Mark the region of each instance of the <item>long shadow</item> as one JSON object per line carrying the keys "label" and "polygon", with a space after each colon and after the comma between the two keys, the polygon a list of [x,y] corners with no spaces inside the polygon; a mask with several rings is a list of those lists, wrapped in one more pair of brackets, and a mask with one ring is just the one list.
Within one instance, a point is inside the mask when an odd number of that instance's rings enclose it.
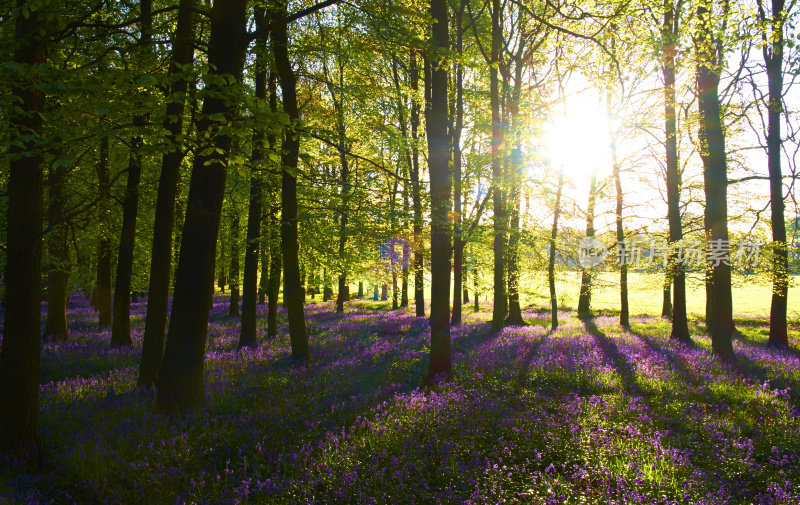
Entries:
{"label": "long shadow", "polygon": [[[631,328],[627,331],[634,335],[647,345],[653,352],[665,356],[674,370],[679,373],[684,381],[695,386],[700,386],[702,383],[696,376],[692,374],[690,369],[685,360],[681,359],[676,353],[666,348],[655,342],[655,340],[636,329]],[[691,349],[697,349],[697,345],[691,340],[683,345]]]}
{"label": "long shadow", "polygon": [[[778,349],[770,346],[767,340],[758,340],[751,335],[749,335],[740,331],[736,331],[735,338],[752,346],[758,348],[779,350],[790,354],[799,359],[800,359],[800,349],[793,347],[790,343],[788,348],[784,349]],[[758,325],[753,325],[754,329],[758,327]]]}
{"label": "long shadow", "polygon": [[548,340],[548,336],[553,333],[552,329],[548,334],[543,335],[539,338],[535,340],[526,342],[527,343],[525,353],[520,361],[515,377],[515,382],[521,387],[525,387],[531,384],[529,378],[530,377],[529,368],[539,348]]}
{"label": "long shadow", "polygon": [[625,390],[632,394],[641,396],[642,393],[636,383],[635,372],[629,362],[620,351],[616,343],[599,330],[594,320],[587,318],[581,319],[586,330],[594,339],[601,351],[605,359],[616,369],[620,376]]}

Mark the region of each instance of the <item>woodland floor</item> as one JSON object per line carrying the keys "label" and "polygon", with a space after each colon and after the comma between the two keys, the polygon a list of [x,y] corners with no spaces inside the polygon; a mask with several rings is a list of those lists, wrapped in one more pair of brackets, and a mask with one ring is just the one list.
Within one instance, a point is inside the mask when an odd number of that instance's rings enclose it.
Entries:
{"label": "woodland floor", "polygon": [[737,316],[740,335],[733,344],[741,367],[732,369],[711,356],[701,320],[691,321],[694,346],[687,347],[668,340],[669,322],[650,316],[633,316],[631,331],[621,331],[611,315],[583,321],[563,311],[559,331],[549,332],[549,315],[527,311],[528,326],[491,335],[487,323],[491,313],[466,310],[465,323],[453,329],[454,374],[451,380],[426,389],[417,388],[426,370],[429,334],[426,319],[370,301],[350,302],[344,315],[335,314],[330,302],[306,305],[313,363],[303,368],[290,367],[288,335],[281,312],[280,336],[269,342],[262,337],[256,350],[237,351],[238,319],[227,317],[227,301],[219,295],[212,311],[206,355],[206,407],[196,414],[168,418],[155,412],[153,393],[135,390],[145,303],[134,304],[132,349],[110,350],[109,331],[96,331],[96,316],[78,293],[70,310],[71,334],[68,342],[43,344],[40,427],[51,457],[50,469],[36,475],[17,470],[0,478],[0,503],[241,504],[369,503],[373,504],[618,503],[800,504],[800,327],[791,328],[793,352],[779,352],[766,348],[767,320]]}

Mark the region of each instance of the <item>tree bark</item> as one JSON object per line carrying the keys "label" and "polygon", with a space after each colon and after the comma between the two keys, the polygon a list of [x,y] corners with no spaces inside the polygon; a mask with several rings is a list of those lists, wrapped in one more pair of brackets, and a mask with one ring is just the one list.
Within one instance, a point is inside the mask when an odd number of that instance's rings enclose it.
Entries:
{"label": "tree bark", "polygon": [[[336,305],[336,313],[344,313],[344,304],[348,295],[347,282],[346,253],[347,231],[348,212],[347,210],[350,184],[349,179],[349,164],[345,150],[346,146],[346,128],[344,114],[343,96],[340,95],[338,101],[333,97],[334,104],[336,108],[338,141],[340,146],[339,155],[341,168],[340,175],[340,202],[341,208],[339,214],[339,237],[338,250],[339,262],[338,291]],[[343,69],[340,69],[339,78],[340,89],[344,87]]]}
{"label": "tree bark", "polygon": [[[6,290],[4,332],[0,356],[0,454],[10,457],[28,456],[35,467],[43,449],[38,427],[40,363],[40,313],[43,215],[44,207],[42,160],[38,144],[45,104],[42,88],[21,82],[10,91],[19,99],[19,106],[11,109],[8,119],[11,130],[19,138],[21,145],[8,147],[12,158],[9,164],[7,232]],[[38,67],[46,62],[46,42],[45,23],[39,20],[40,11],[34,6],[27,17],[20,14],[16,20],[14,62],[25,67]],[[17,0],[17,9],[26,8],[27,0]]]}
{"label": "tree bark", "polygon": [[550,296],[551,312],[551,329],[554,330],[558,327],[558,306],[555,281],[555,270],[556,244],[558,225],[561,209],[560,209],[562,193],[564,184],[564,177],[563,173],[559,171],[558,186],[555,203],[548,258],[548,279]]}
{"label": "tree bark", "polygon": [[[453,245],[453,302],[450,322],[451,326],[460,325],[462,321],[462,292],[464,288],[463,254],[465,244],[462,232],[463,223],[462,194],[462,161],[461,138],[463,126],[463,64],[459,61],[454,63],[455,71],[455,98],[454,123],[451,142],[453,159],[453,204],[454,222]],[[456,52],[460,56],[462,52],[463,42],[463,32],[462,28],[463,2],[456,18]]]}
{"label": "tree bark", "polygon": [[758,0],[759,17],[762,22],[762,52],[767,70],[768,88],[768,101],[767,150],[770,191],[773,260],[772,267],[773,284],[770,317],[769,345],[779,348],[789,348],[787,325],[788,269],[788,254],[786,232],[781,162],[782,141],[781,136],[781,117],[783,110],[783,69],[784,24],[786,16],[784,0],[772,0],[772,8],[771,19],[768,19],[763,6],[763,0]]}
{"label": "tree bark", "polygon": [[[612,127],[609,131],[611,156],[616,197],[616,235],[618,250],[624,247],[625,241],[623,222],[623,194],[621,182],[620,165],[617,156],[617,133]],[[623,257],[620,263],[620,310],[619,323],[621,327],[626,328],[630,327],[629,316],[628,283],[628,271],[627,258]],[[612,113],[611,107],[612,95],[609,90],[606,102],[608,114],[610,118]]]}
{"label": "tree bark", "polygon": [[240,224],[239,213],[234,204],[232,211],[229,240],[230,254],[229,282],[230,294],[228,315],[234,317],[239,317],[240,271],[239,244]]}
{"label": "tree bark", "polygon": [[172,80],[170,96],[176,98],[167,102],[164,126],[167,131],[168,150],[162,158],[156,203],[151,254],[147,307],[138,382],[140,386],[151,387],[155,384],[162,362],[168,311],[170,279],[173,257],[173,226],[176,221],[176,203],[183,151],[178,138],[183,130],[183,119],[185,107],[184,99],[190,84],[184,71],[193,64],[194,0],[180,0],[169,73]]}
{"label": "tree bark", "polygon": [[[131,278],[132,277],[139,198],[139,185],[142,169],[142,157],[141,150],[144,143],[140,131],[131,142],[126,189],[123,204],[123,214],[118,256],[118,264],[114,290],[111,347],[131,346],[130,328]],[[152,39],[152,0],[140,0],[140,37],[138,45],[142,50],[146,62]],[[149,119],[149,113],[135,113],[132,119],[133,127],[142,129]]]}
{"label": "tree bark", "polygon": [[227,124],[233,120],[235,108],[226,92],[219,84],[221,76],[229,76],[241,82],[246,48],[249,42],[246,30],[247,0],[217,0],[210,11],[211,31],[208,47],[211,79],[207,80],[207,90],[198,127],[198,138],[209,138],[200,147],[194,159],[181,245],[181,251],[176,274],[175,289],[163,364],[158,381],[157,402],[162,409],[189,409],[198,407],[204,400],[203,375],[208,316],[211,306],[213,290],[215,251],[220,221],[231,138],[218,129],[216,118],[221,116]]}
{"label": "tree bark", "polygon": [[51,231],[47,239],[48,255],[47,290],[47,317],[43,336],[44,340],[58,341],[67,339],[68,333],[67,312],[69,264],[69,253],[67,243],[67,225],[64,220],[66,167],[60,165],[50,167],[48,182],[48,195],[47,220]]}
{"label": "tree bark", "polygon": [[98,207],[98,214],[99,239],[98,243],[95,288],[92,295],[92,305],[98,312],[98,322],[101,329],[110,326],[112,322],[111,286],[112,282],[111,247],[109,236],[109,230],[108,215],[110,211],[109,141],[108,136],[103,136],[100,145],[99,160],[97,165],[99,198]]}
{"label": "tree bark", "polygon": [[281,279],[282,265],[280,241],[280,223],[277,217],[277,208],[271,213],[270,222],[270,258],[269,275],[267,295],[268,298],[267,335],[270,338],[277,336],[277,310]]}
{"label": "tree bark", "polygon": [[474,311],[477,312],[480,310],[479,295],[479,272],[476,264],[473,267],[473,288]]}
{"label": "tree bark", "polygon": [[412,49],[410,53],[409,68],[409,83],[412,90],[410,120],[412,145],[411,146],[411,174],[412,204],[414,216],[413,230],[414,244],[414,295],[416,316],[421,317],[425,315],[424,283],[424,265],[422,235],[423,217],[421,194],[421,179],[419,161],[418,130],[420,122],[419,113],[419,102],[417,96],[419,79],[416,52]]}
{"label": "tree bark", "polygon": [[[727,204],[727,161],[718,90],[720,78],[720,66],[723,62],[723,55],[718,54],[717,43],[713,34],[710,0],[705,0],[697,9],[698,22],[695,42],[698,56],[697,71],[697,87],[700,118],[700,152],[704,167],[704,181],[706,200],[706,235],[709,241],[709,250],[719,247],[727,248],[729,244]],[[733,361],[734,357],[731,338],[735,329],[732,316],[731,271],[729,261],[714,261],[710,253],[707,258],[710,272],[707,296],[709,304],[708,327],[711,336],[713,352],[726,360]]]}
{"label": "tree bark", "polygon": [[672,8],[672,0],[665,0],[665,9],[663,35],[665,41],[663,53],[663,65],[665,104],[666,164],[666,177],[670,247],[668,262],[668,271],[673,286],[672,323],[671,337],[679,341],[688,342],[690,338],[687,319],[685,269],[682,263],[678,262],[675,249],[682,239],[682,227],[680,209],[680,198],[681,176],[679,165],[677,142],[677,126],[675,84],[675,58],[678,33],[679,13]]}
{"label": "tree bark", "polygon": [[451,184],[448,162],[449,154],[447,131],[448,120],[447,111],[447,68],[438,52],[445,50],[449,46],[448,33],[448,9],[446,0],[431,0],[430,6],[431,14],[435,22],[432,28],[434,54],[429,56],[433,65],[431,73],[428,140],[429,154],[431,209],[431,261],[432,277],[431,300],[431,346],[428,376],[433,377],[439,374],[451,374],[451,357],[449,319],[450,313],[450,285],[451,233],[449,220]]}
{"label": "tree bark", "polygon": [[[299,113],[297,106],[296,79],[289,57],[287,27],[285,23],[279,21],[273,29],[272,41],[275,63],[281,86],[283,98],[283,108],[290,121],[290,127],[285,131],[282,147],[281,243],[284,274],[284,303],[287,309],[293,362],[298,364],[310,360],[308,337],[304,316],[304,294],[300,276],[298,253],[298,228],[297,181],[296,176],[299,151],[299,133],[298,129]],[[287,15],[287,4],[282,0],[276,3],[274,19],[284,19]]]}
{"label": "tree bark", "polygon": [[[256,327],[257,292],[258,288],[257,284],[259,253],[259,247],[261,239],[261,219],[263,212],[263,184],[261,170],[263,155],[262,149],[265,136],[264,128],[259,124],[253,134],[254,145],[251,157],[251,166],[246,244],[242,296],[242,314],[240,332],[239,347],[255,347],[257,334]],[[255,97],[258,102],[264,102],[267,97],[267,50],[266,31],[267,27],[266,14],[263,7],[258,5],[255,9],[256,31],[264,34],[257,38],[255,85]]]}
{"label": "tree bark", "polygon": [[[577,310],[579,317],[584,317],[591,316],[591,295],[593,274],[590,268],[582,268],[581,283]],[[594,220],[596,193],[596,174],[593,173],[591,177],[586,218],[586,237],[594,237],[595,233],[594,226]]]}
{"label": "tree bark", "polygon": [[502,153],[504,146],[504,126],[501,119],[500,108],[500,97],[498,67],[503,46],[503,35],[501,21],[501,0],[492,0],[491,19],[492,23],[491,38],[490,85],[490,101],[492,125],[492,164],[493,222],[494,237],[493,242],[494,264],[494,283],[492,329],[498,331],[502,328],[507,310],[507,300],[505,282],[506,217],[504,203],[503,157]]}

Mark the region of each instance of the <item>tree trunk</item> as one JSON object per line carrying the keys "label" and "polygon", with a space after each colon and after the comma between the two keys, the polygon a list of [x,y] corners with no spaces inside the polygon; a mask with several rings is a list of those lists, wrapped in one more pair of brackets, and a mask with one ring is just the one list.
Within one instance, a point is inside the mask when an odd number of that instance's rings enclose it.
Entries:
{"label": "tree trunk", "polygon": [[229,280],[230,294],[228,315],[234,317],[239,317],[239,278],[240,272],[239,247],[240,219],[237,210],[234,205],[232,210],[233,214],[231,220],[229,240],[230,242],[230,259]]}
{"label": "tree trunk", "polygon": [[[290,126],[284,133],[281,160],[282,165],[281,230],[282,257],[284,270],[284,303],[287,308],[293,363],[301,363],[310,360],[308,337],[304,316],[304,294],[300,276],[298,253],[297,165],[299,152],[299,112],[297,106],[296,79],[289,57],[287,27],[285,23],[279,21],[274,27],[271,35],[275,62],[281,85],[283,100],[283,108],[290,121]],[[287,16],[287,3],[280,0],[275,6],[276,10],[273,19],[281,20]]]}
{"label": "tree trunk", "polygon": [[232,121],[235,111],[233,106],[222,96],[226,89],[219,85],[222,76],[231,76],[240,82],[248,43],[246,28],[247,0],[216,0],[210,12],[211,28],[208,46],[211,79],[206,80],[208,91],[203,102],[203,108],[198,126],[198,139],[209,138],[199,148],[194,160],[181,244],[181,252],[176,274],[175,289],[163,364],[158,380],[157,402],[162,409],[189,409],[198,407],[204,402],[203,373],[208,317],[211,306],[213,290],[215,251],[220,221],[231,138],[218,129],[215,119],[221,115],[226,123]]}
{"label": "tree trunk", "polygon": [[519,296],[519,253],[520,231],[520,199],[521,183],[518,172],[522,166],[522,155],[521,150],[518,146],[512,151],[509,176],[512,182],[511,194],[509,196],[509,234],[507,258],[508,298],[508,315],[503,323],[507,326],[521,326],[525,325],[521,312]]}
{"label": "tree trunk", "polygon": [[473,296],[474,302],[474,311],[477,312],[480,310],[479,295],[479,272],[476,264],[473,267],[473,282],[474,292]]}
{"label": "tree trunk", "polygon": [[548,276],[551,310],[551,329],[554,330],[558,327],[558,306],[555,281],[555,270],[556,244],[558,225],[561,209],[560,209],[562,193],[564,184],[564,177],[563,173],[559,171],[558,186],[555,203],[548,258]]}
{"label": "tree trunk", "polygon": [[[40,364],[40,314],[43,214],[43,173],[38,145],[45,100],[41,87],[22,84],[10,90],[19,100],[18,107],[11,108],[7,120],[19,137],[21,146],[10,145],[9,153],[13,155],[9,164],[7,223],[7,254],[5,278],[6,297],[5,306],[4,333],[0,356],[0,454],[8,457],[29,456],[34,466],[42,452],[38,423]],[[39,20],[39,10],[34,6],[26,17],[21,14],[16,17],[14,63],[24,67],[33,67],[46,63],[46,44],[45,23]],[[25,0],[17,0],[17,9],[30,7]]]}
{"label": "tree trunk", "polygon": [[99,159],[97,166],[99,198],[98,203],[98,216],[99,238],[97,252],[96,279],[95,286],[92,296],[92,305],[98,312],[98,322],[101,329],[110,326],[112,321],[111,286],[112,282],[111,245],[108,237],[109,233],[108,213],[110,212],[109,140],[105,135],[101,140]]}
{"label": "tree trunk", "polygon": [[[347,271],[346,252],[349,192],[350,187],[349,176],[349,165],[346,152],[346,130],[344,106],[344,96],[340,94],[337,101],[333,88],[330,89],[337,119],[337,130],[341,171],[340,172],[340,192],[339,231],[338,256],[339,261],[338,290],[336,305],[336,313],[344,313],[344,303],[347,299]],[[344,70],[340,62],[339,75],[339,89],[343,91],[345,85],[344,80]]]}
{"label": "tree trunk", "polygon": [[[250,188],[245,259],[242,295],[242,320],[239,347],[247,346],[252,347],[256,345],[256,316],[258,288],[257,284],[259,253],[259,245],[261,237],[262,192],[262,183],[260,174],[256,172],[251,175]],[[255,163],[257,158],[255,151],[252,157]],[[260,161],[261,154],[257,154]]]}
{"label": "tree trunk", "polygon": [[[128,169],[128,177],[123,204],[123,212],[122,227],[118,252],[118,263],[115,281],[111,341],[111,347],[129,346],[132,344],[130,333],[130,303],[131,281],[135,242],[136,222],[138,210],[139,190],[138,186],[141,176],[141,156],[139,152],[143,140],[139,137],[132,141],[132,151]],[[134,119],[134,125],[143,126],[144,118],[137,115]]]}
{"label": "tree trunk", "polygon": [[466,255],[462,253],[462,269],[464,282],[463,283],[463,301],[462,299],[463,304],[468,304],[470,301],[469,297],[468,284],[468,280],[469,268],[468,268]]}
{"label": "tree trunk", "polygon": [[[261,219],[263,212],[263,186],[261,170],[263,143],[265,139],[264,129],[259,124],[253,134],[254,145],[251,158],[251,168],[249,192],[249,200],[242,297],[242,315],[240,331],[239,347],[255,347],[257,335],[256,324],[257,294],[258,288],[257,284],[259,253],[259,247],[261,239]],[[266,16],[263,6],[255,7],[256,30],[264,35],[258,36],[256,52],[255,96],[258,102],[264,102],[267,97],[267,48],[266,33],[267,25]]]}
{"label": "tree trunk", "polygon": [[[138,381],[138,385],[148,387],[155,385],[162,361],[168,312],[169,293],[173,248],[173,225],[176,220],[176,203],[183,151],[178,138],[182,131],[185,102],[181,99],[168,100],[164,125],[167,132],[167,143],[169,150],[162,158],[155,212],[146,316]],[[184,72],[193,64],[194,0],[180,0],[177,24],[175,32],[169,72],[172,81],[170,96],[178,98],[186,94],[190,84]]]}
{"label": "tree trunk", "polygon": [[[718,90],[720,78],[719,69],[723,56],[718,54],[713,33],[711,9],[706,5],[710,0],[697,8],[698,24],[695,42],[698,54],[697,73],[697,86],[700,117],[700,149],[704,167],[704,181],[706,200],[706,235],[709,240],[709,251],[717,250],[724,252],[729,245],[727,203],[727,161]],[[732,314],[731,271],[729,261],[715,261],[710,252],[707,257],[710,279],[707,296],[709,304],[708,327],[711,336],[713,352],[726,360],[735,360],[731,339],[734,329]]]}
{"label": "tree trunk", "polygon": [[[258,287],[258,304],[261,305],[265,304],[267,300],[267,288],[269,276],[269,266],[270,262],[269,249],[265,240],[262,236],[262,244],[260,244],[260,249],[259,253],[260,257],[260,269]],[[262,202],[262,212],[263,210],[263,199]],[[263,219],[265,214],[261,214]]]}
{"label": "tree trunk", "polygon": [[430,7],[432,16],[435,22],[433,26],[433,52],[430,56],[432,67],[431,72],[428,137],[431,207],[431,265],[432,275],[430,323],[431,327],[431,346],[428,376],[432,377],[444,373],[449,375],[451,371],[451,357],[449,319],[450,313],[450,288],[451,232],[448,217],[450,209],[451,181],[448,163],[449,151],[447,129],[448,124],[447,105],[447,67],[438,51],[445,51],[449,44],[448,35],[448,5],[446,0],[431,0]]}
{"label": "tree trunk", "polygon": [[267,336],[270,338],[277,336],[277,310],[280,287],[282,267],[282,263],[280,245],[280,222],[276,216],[277,210],[271,212],[270,225],[270,258],[269,275],[267,295],[268,299]]}
{"label": "tree trunk", "polygon": [[[454,63],[455,71],[455,98],[454,123],[451,142],[452,146],[453,166],[453,204],[454,222],[453,245],[453,302],[450,322],[451,326],[460,325],[462,321],[462,294],[464,283],[463,259],[464,239],[462,232],[463,223],[462,194],[462,161],[461,136],[463,125],[463,68],[460,62]],[[456,51],[460,56],[462,52],[463,42],[462,20],[463,14],[463,2],[456,18]]]}
{"label": "tree trunk", "polygon": [[64,221],[66,166],[50,167],[48,182],[48,195],[47,220],[51,231],[47,239],[48,255],[47,290],[47,317],[43,336],[44,340],[51,340],[55,341],[66,340],[68,335],[67,313],[69,262],[69,253],[67,243],[67,225]]}
{"label": "tree trunk", "polygon": [[[131,280],[133,269],[136,229],[139,199],[139,185],[142,169],[142,153],[143,140],[140,132],[131,141],[126,190],[123,202],[123,214],[118,256],[118,264],[114,290],[111,347],[129,346],[132,344],[130,333]],[[152,32],[152,0],[140,0],[140,39],[138,44],[142,51],[144,59],[148,63],[147,52],[151,50]],[[149,113],[136,113],[132,119],[133,126],[139,129],[143,128],[149,119]]]}
{"label": "tree trunk", "polygon": [[494,262],[494,283],[492,329],[498,331],[502,328],[507,310],[507,299],[505,285],[506,218],[504,204],[503,158],[504,138],[505,134],[500,112],[500,96],[498,68],[503,46],[503,37],[501,21],[501,0],[492,0],[492,7],[491,16],[492,22],[490,80],[490,99],[492,126],[492,138],[491,143],[492,161],[493,220],[494,238],[493,242]]}
{"label": "tree trunk", "polygon": [[414,295],[416,316],[421,317],[425,315],[424,285],[424,266],[422,236],[423,214],[421,195],[421,185],[419,161],[418,130],[420,121],[419,114],[419,103],[417,97],[419,79],[416,54],[413,49],[410,54],[409,71],[409,81],[412,92],[410,120],[412,144],[411,176],[412,198],[412,204],[414,215],[413,233],[414,241]]}
{"label": "tree trunk", "polygon": [[773,239],[773,260],[772,264],[773,284],[770,317],[769,345],[780,348],[789,348],[787,327],[788,265],[788,260],[781,162],[782,141],[781,136],[781,117],[783,110],[783,73],[782,69],[784,40],[785,4],[784,0],[772,0],[772,17],[768,20],[763,7],[762,0],[758,0],[759,16],[762,22],[762,51],[767,71],[768,86],[769,92],[767,138],[767,151],[770,186],[771,220]]}
{"label": "tree trunk", "polygon": [[[620,167],[617,156],[617,132],[611,128],[609,132],[610,147],[616,198],[616,237],[619,251],[624,248],[625,240],[622,212],[623,212],[623,196],[620,172]],[[624,328],[630,327],[629,316],[628,283],[627,277],[628,271],[627,258],[623,257],[620,263],[620,309],[619,324]],[[612,113],[611,107],[612,95],[609,90],[606,102],[608,114],[610,118]]]}
{"label": "tree trunk", "polygon": [[665,276],[664,283],[662,287],[662,312],[661,314],[662,318],[670,318],[672,315],[672,303],[671,284],[669,272],[674,268],[669,263],[669,256]]}
{"label": "tree trunk", "polygon": [[690,340],[687,320],[685,270],[683,264],[678,262],[675,249],[682,239],[682,227],[680,209],[680,198],[681,176],[678,157],[675,84],[675,60],[678,31],[679,13],[674,11],[671,0],[665,0],[665,10],[663,30],[665,41],[663,55],[663,64],[665,104],[666,162],[666,187],[667,191],[670,250],[668,261],[668,270],[673,286],[672,321],[671,337],[680,341],[687,342]]}
{"label": "tree trunk", "polygon": [[[405,152],[406,164],[403,171],[405,177],[410,177],[413,170],[413,165],[406,124],[405,107],[405,101],[401,92],[400,83],[397,67],[397,60],[393,55],[392,60],[392,73],[396,96],[398,120],[402,137],[405,145],[404,150]],[[404,307],[408,306],[408,281],[410,246],[407,240],[403,240],[402,278],[401,301],[400,306]],[[408,228],[410,211],[409,192],[409,181],[405,180],[403,184],[404,228],[407,232]]]}
{"label": "tree trunk", "polygon": [[[584,317],[591,316],[591,296],[593,273],[590,268],[583,268],[582,270],[580,291],[577,310],[579,317]],[[596,174],[593,173],[591,177],[586,218],[586,237],[594,237],[595,233],[594,226],[594,218],[596,194]]]}

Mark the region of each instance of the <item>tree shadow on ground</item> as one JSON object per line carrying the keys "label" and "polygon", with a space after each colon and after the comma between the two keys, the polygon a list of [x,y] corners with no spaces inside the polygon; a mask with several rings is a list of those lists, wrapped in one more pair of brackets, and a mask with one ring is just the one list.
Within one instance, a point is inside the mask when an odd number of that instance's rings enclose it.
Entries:
{"label": "tree shadow on ground", "polygon": [[587,318],[580,319],[586,330],[594,339],[601,351],[605,360],[615,368],[623,383],[623,387],[628,393],[636,395],[643,395],[636,382],[635,371],[624,355],[620,351],[616,343],[610,338],[600,331],[593,319]]}

